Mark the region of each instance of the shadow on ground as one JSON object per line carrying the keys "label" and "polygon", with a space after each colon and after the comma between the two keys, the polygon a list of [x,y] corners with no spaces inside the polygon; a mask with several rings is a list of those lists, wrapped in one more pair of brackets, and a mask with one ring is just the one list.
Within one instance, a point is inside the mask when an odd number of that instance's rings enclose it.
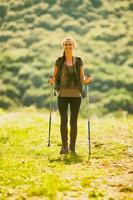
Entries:
{"label": "shadow on ground", "polygon": [[50,163],[55,162],[62,162],[64,164],[69,165],[77,163],[81,163],[85,161],[84,160],[83,157],[75,153],[70,153],[72,154],[64,154],[60,155],[55,159],[56,158],[52,159],[49,158],[49,161]]}

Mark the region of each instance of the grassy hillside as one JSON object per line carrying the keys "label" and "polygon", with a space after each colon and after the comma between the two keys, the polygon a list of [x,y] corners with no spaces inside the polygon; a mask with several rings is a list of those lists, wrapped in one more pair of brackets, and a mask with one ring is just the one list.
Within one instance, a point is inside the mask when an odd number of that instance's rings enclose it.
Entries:
{"label": "grassy hillside", "polygon": [[60,156],[59,151],[61,147],[59,131],[59,115],[53,112],[52,119],[51,146],[47,148],[48,130],[48,113],[44,112],[39,112],[33,108],[16,111],[18,112],[1,112],[0,119],[0,191],[0,200],[21,199],[30,200],[34,199],[47,200],[82,200],[102,200],[106,199],[119,200],[129,200],[133,199],[133,172],[132,168],[133,154],[132,144],[133,138],[133,128],[132,117],[126,115],[124,111],[120,113],[119,117],[107,116],[100,119],[95,117],[91,118],[91,146],[92,154],[90,159],[88,161],[87,121],[79,119],[77,146],[77,155],[70,154],[66,156]]}
{"label": "grassy hillside", "polygon": [[10,0],[6,1],[0,1],[0,76],[1,81],[0,94],[0,106],[6,108],[17,106],[35,104],[39,107],[48,107],[50,89],[47,83],[48,76],[52,73],[52,69],[56,58],[63,53],[61,44],[64,37],[70,36],[74,38],[76,42],[75,54],[80,55],[84,62],[84,68],[92,74],[94,81],[91,92],[91,101],[94,110],[98,110],[100,104],[101,112],[105,112],[123,109],[133,113],[132,93],[133,83],[132,79],[133,69],[133,24],[132,20],[133,14],[133,2],[129,0],[109,0],[77,0],[73,1],[67,0],[49,0],[45,1],[41,0]]}

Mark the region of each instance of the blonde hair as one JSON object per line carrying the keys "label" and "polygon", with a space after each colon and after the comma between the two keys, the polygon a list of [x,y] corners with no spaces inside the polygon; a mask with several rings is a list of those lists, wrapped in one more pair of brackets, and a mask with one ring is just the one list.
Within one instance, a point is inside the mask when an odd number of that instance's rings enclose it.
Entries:
{"label": "blonde hair", "polygon": [[65,42],[70,41],[74,44],[72,45],[75,46],[75,44],[74,40],[70,37],[66,38],[65,38],[62,43],[63,46]]}

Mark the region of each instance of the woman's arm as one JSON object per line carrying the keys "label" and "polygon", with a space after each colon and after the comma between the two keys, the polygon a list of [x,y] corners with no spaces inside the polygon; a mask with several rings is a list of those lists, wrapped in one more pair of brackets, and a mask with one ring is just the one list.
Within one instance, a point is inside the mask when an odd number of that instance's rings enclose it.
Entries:
{"label": "woman's arm", "polygon": [[58,68],[59,67],[55,66],[53,72],[53,76],[50,77],[48,81],[48,83],[52,84],[53,86],[56,82],[56,80],[58,72]]}
{"label": "woman's arm", "polygon": [[56,78],[58,73],[58,67],[56,65],[54,68],[53,76]]}

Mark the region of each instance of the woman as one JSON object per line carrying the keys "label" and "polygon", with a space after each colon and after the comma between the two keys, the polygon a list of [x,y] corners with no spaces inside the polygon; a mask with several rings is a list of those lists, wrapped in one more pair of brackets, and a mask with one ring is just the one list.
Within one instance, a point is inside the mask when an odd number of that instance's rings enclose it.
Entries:
{"label": "woman", "polygon": [[[49,79],[48,83],[55,85],[56,88],[58,92],[58,106],[61,119],[60,129],[62,142],[62,147],[60,151],[60,154],[66,154],[69,152],[75,153],[75,148],[77,133],[77,120],[81,102],[82,84],[88,84],[92,81],[90,77],[85,77],[84,74],[83,65],[82,61],[80,57],[75,57],[73,51],[75,46],[74,41],[70,38],[66,38],[63,42],[63,50],[64,48],[63,56],[58,58],[55,63],[54,71],[53,76]],[[69,103],[70,105],[70,140],[69,149],[68,146],[68,129],[67,125],[68,121],[68,113],[67,113]]]}

